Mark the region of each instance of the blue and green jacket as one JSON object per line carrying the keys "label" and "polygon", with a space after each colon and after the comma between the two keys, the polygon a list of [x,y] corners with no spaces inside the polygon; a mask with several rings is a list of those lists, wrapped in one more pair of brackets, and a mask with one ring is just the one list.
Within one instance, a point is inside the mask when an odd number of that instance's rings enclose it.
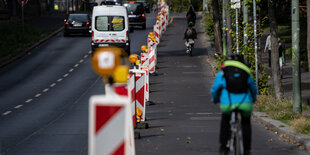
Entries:
{"label": "blue and green jacket", "polygon": [[229,60],[224,62],[224,67],[228,66],[232,66],[237,67],[244,70],[248,73],[249,73],[248,82],[248,91],[245,93],[229,93],[226,88],[226,81],[225,79],[223,70],[219,71],[215,79],[215,80],[211,89],[211,93],[213,101],[215,104],[220,102],[220,108],[222,113],[226,114],[230,114],[233,109],[237,108],[242,111],[243,111],[245,115],[251,115],[252,111],[253,102],[257,101],[256,100],[257,92],[257,88],[255,82],[250,73],[250,69],[245,65],[241,62],[232,60]]}

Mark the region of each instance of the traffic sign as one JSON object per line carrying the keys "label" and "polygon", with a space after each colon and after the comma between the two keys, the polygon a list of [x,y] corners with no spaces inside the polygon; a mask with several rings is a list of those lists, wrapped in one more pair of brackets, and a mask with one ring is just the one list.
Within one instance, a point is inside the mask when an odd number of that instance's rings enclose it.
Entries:
{"label": "traffic sign", "polygon": [[240,9],[241,8],[240,1],[241,0],[231,0],[231,1],[233,4],[231,6],[232,9]]}

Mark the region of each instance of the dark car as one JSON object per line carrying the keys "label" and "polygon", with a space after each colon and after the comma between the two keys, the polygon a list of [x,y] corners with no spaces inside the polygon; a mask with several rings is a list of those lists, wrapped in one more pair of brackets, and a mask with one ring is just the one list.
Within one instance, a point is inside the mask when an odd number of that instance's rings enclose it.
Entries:
{"label": "dark car", "polygon": [[84,13],[73,13],[69,14],[67,19],[65,19],[64,36],[67,36],[74,33],[77,34],[85,34],[90,35],[91,29],[91,19],[88,14]]}
{"label": "dark car", "polygon": [[150,13],[150,7],[147,3],[146,1],[137,1],[135,2],[139,2],[143,3],[144,9],[146,13]]}
{"label": "dark car", "polygon": [[142,2],[130,1],[124,1],[123,4],[127,9],[129,21],[129,25],[132,26],[142,26],[143,29],[146,29],[146,17],[144,7]]}

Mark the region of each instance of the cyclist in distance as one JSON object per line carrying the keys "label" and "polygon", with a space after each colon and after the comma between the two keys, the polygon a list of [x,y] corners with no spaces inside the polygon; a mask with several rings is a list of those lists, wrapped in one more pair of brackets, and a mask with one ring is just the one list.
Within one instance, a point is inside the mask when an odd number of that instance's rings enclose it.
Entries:
{"label": "cyclist in distance", "polygon": [[186,15],[187,23],[190,24],[188,23],[193,22],[194,25],[193,26],[195,25],[196,17],[196,15],[194,11],[192,6],[190,6],[188,11]]}
{"label": "cyclist in distance", "polygon": [[186,29],[184,34],[185,44],[187,48],[186,53],[189,53],[190,51],[189,46],[193,47],[194,45],[194,39],[197,39],[197,34],[196,29],[192,26],[194,26],[193,22],[189,22],[187,29]]}
{"label": "cyclist in distance", "polygon": [[231,114],[233,110],[240,110],[242,115],[242,119],[241,121],[243,137],[244,154],[249,155],[251,147],[251,123],[252,105],[256,100],[257,92],[257,88],[254,80],[250,74],[250,70],[243,62],[243,57],[240,55],[233,54],[227,58],[227,59],[221,67],[221,69],[218,73],[212,86],[211,91],[212,98],[214,103],[220,103],[220,109],[222,113],[221,119],[220,132],[219,141],[220,139],[220,154],[229,154],[228,142],[231,133],[230,122]]}

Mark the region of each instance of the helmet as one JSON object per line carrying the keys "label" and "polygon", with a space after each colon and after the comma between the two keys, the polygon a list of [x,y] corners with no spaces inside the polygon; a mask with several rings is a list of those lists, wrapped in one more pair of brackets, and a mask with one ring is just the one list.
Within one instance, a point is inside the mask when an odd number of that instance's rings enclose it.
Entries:
{"label": "helmet", "polygon": [[232,53],[231,55],[227,57],[227,60],[233,60],[238,61],[244,63],[244,61],[243,56],[238,54]]}
{"label": "helmet", "polygon": [[194,27],[194,24],[191,20],[188,24],[188,26],[192,27],[193,25]]}

